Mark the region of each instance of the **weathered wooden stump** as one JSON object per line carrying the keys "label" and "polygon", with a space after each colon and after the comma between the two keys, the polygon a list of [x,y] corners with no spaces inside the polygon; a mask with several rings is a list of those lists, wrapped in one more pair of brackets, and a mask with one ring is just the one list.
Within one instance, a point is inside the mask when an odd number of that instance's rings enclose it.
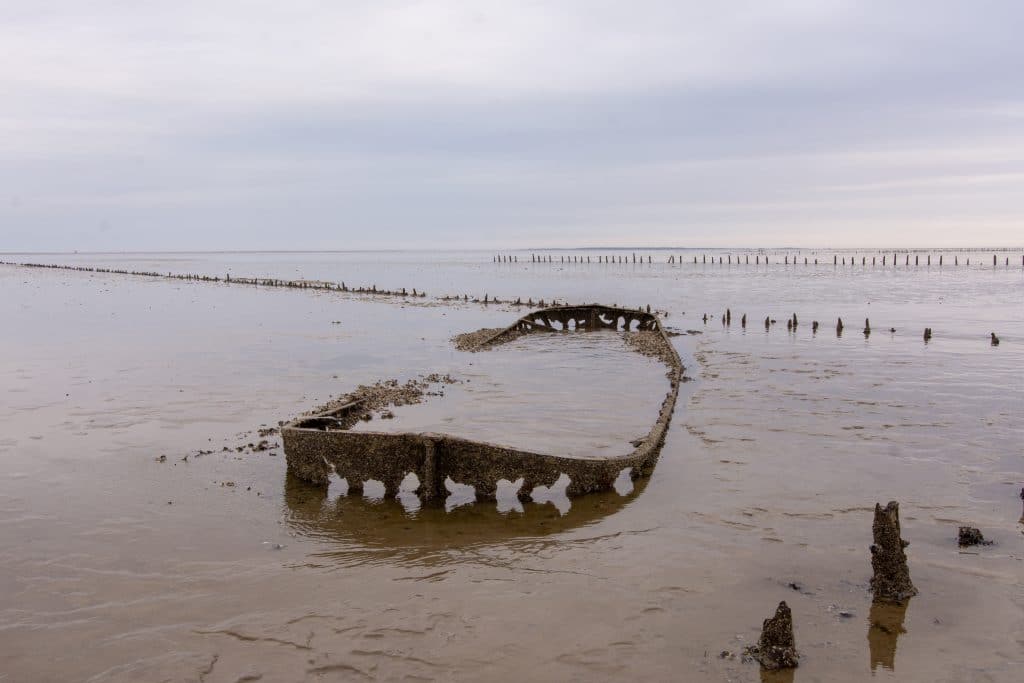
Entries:
{"label": "weathered wooden stump", "polygon": [[874,544],[870,548],[872,559],[873,576],[870,583],[876,601],[900,603],[918,593],[910,578],[905,549],[910,544],[901,538],[901,531],[899,519],[899,503],[891,500],[884,509],[876,503],[872,528]]}
{"label": "weathered wooden stump", "polygon": [[788,668],[796,668],[799,664],[799,655],[796,650],[791,610],[784,600],[778,606],[774,616],[764,620],[761,635],[756,646],[747,647],[744,654],[757,660],[764,669],[773,670]]}
{"label": "weathered wooden stump", "polygon": [[980,530],[976,528],[964,526],[960,526],[958,530],[958,546],[965,547],[980,545],[992,545],[994,542],[986,540]]}

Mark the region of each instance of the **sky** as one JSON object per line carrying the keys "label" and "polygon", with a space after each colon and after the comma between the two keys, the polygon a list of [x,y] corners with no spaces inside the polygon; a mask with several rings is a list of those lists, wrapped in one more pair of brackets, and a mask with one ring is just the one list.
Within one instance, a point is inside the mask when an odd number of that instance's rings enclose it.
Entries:
{"label": "sky", "polygon": [[1024,3],[1014,1],[734,0],[730,2],[565,0],[373,1],[261,0],[0,0],[0,251],[428,248],[432,249],[599,246],[937,246],[1023,246],[1024,227]]}

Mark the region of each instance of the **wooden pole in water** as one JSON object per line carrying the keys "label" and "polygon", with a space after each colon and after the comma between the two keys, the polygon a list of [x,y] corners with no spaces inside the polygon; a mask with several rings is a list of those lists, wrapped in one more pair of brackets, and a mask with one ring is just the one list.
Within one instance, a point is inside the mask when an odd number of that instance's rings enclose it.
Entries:
{"label": "wooden pole in water", "polygon": [[767,332],[770,328],[770,317],[766,316],[764,323],[764,325]]}

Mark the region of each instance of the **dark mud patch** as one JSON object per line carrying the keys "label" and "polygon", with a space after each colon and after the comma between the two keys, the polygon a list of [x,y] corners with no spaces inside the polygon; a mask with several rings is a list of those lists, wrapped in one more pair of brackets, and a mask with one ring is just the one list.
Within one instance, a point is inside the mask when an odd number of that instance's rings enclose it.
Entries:
{"label": "dark mud patch", "polygon": [[482,328],[476,331],[459,334],[452,338],[452,341],[458,350],[473,352],[481,350],[488,350],[491,346],[481,347],[484,342],[502,331],[506,328]]}
{"label": "dark mud patch", "polygon": [[401,383],[396,379],[381,380],[371,385],[360,385],[355,390],[315,408],[307,414],[313,415],[332,412],[349,405],[359,406],[357,410],[343,411],[334,418],[338,424],[331,426],[335,429],[349,429],[359,422],[372,420],[375,414],[382,419],[391,419],[395,415],[388,409],[395,407],[419,404],[429,397],[440,397],[444,395],[443,389],[433,388],[462,382],[448,374],[431,373]]}

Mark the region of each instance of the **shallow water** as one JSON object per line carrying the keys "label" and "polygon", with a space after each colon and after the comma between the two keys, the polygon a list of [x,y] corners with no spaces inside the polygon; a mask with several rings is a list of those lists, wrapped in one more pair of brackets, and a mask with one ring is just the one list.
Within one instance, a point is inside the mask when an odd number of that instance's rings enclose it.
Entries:
{"label": "shallow water", "polygon": [[[759,624],[783,598],[792,606],[803,663],[794,680],[1016,680],[1024,653],[1024,541],[1019,490],[1023,483],[1024,271],[1010,267],[929,268],[679,265],[493,264],[489,254],[400,254],[77,256],[105,267],[318,278],[449,293],[606,301],[668,310],[670,327],[702,332],[673,338],[690,374],[655,473],[631,489],[547,504],[474,504],[433,508],[341,495],[342,486],[318,491],[288,477],[280,449],[252,454],[232,450],[257,438],[253,432],[376,379],[473,370],[514,397],[533,384],[524,373],[546,359],[524,348],[464,355],[448,343],[455,333],[508,324],[520,313],[503,305],[423,306],[326,293],[0,267],[0,455],[5,465],[0,497],[0,680],[192,680],[509,679],[760,680],[757,667],[717,655],[756,640]],[[579,392],[558,381],[527,401],[563,417],[551,440],[570,442],[576,429],[608,434],[649,424],[666,388],[662,366],[628,353],[626,377],[585,375]],[[902,612],[871,607],[868,591],[871,506],[899,499],[913,577],[921,593]],[[474,402],[484,431],[528,439],[530,409],[506,424],[486,405],[486,392],[454,398],[460,420]],[[966,553],[955,547],[957,524],[977,525],[996,545]],[[616,364],[620,349],[602,345],[588,352],[603,367]],[[584,374],[582,356],[553,353],[572,375]],[[637,390],[646,372],[659,383],[653,396]],[[795,312],[801,321],[795,334],[786,332],[785,318]],[[734,321],[727,329],[716,317],[728,306]],[[927,325],[936,333],[927,346],[919,333]],[[36,257],[22,260],[70,262],[72,257]],[[871,317],[872,335],[861,334],[863,317]],[[837,338],[835,316],[848,324]],[[765,314],[779,321],[765,333]]]}
{"label": "shallow water", "polygon": [[580,335],[530,335],[485,352],[458,354],[450,371],[459,383],[432,388],[443,397],[430,397],[423,403],[392,408],[395,418],[357,423],[354,431],[402,432],[439,432],[533,451],[587,459],[624,455],[634,450],[631,442],[648,434],[669,388],[666,365],[628,349],[621,334],[609,331]]}

